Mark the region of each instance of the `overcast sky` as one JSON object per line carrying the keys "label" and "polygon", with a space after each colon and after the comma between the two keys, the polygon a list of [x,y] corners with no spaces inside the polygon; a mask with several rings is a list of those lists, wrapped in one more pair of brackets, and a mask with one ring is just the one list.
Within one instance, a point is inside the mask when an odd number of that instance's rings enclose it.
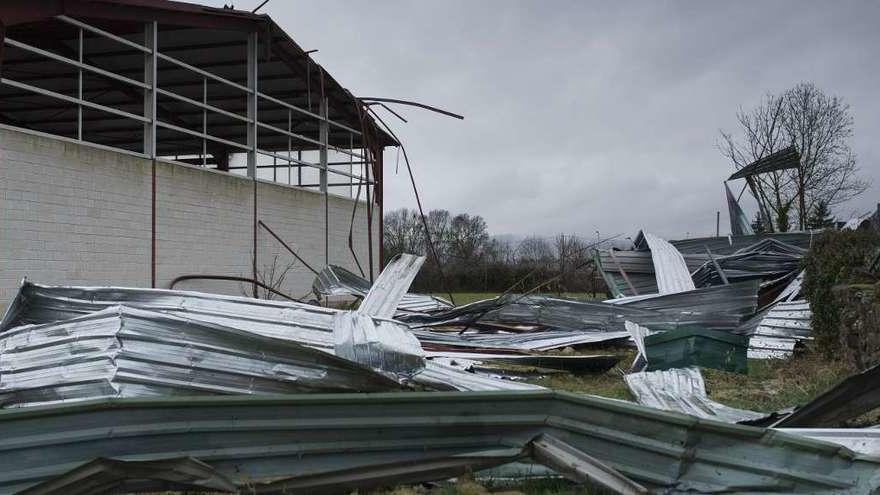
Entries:
{"label": "overcast sky", "polygon": [[[495,234],[622,233],[627,237],[644,228],[671,238],[714,234],[715,210],[722,210],[722,232],[729,231],[722,182],[733,170],[718,151],[719,129],[734,130],[736,110],[755,106],[766,92],[781,92],[801,81],[812,81],[825,91],[843,97],[852,107],[856,133],[851,142],[864,175],[874,183],[868,193],[835,211],[840,217],[873,209],[880,198],[880,2],[756,1],[751,2],[472,1],[271,0],[264,9],[305,49],[319,49],[314,58],[356,95],[410,99],[434,105],[465,115],[463,122],[407,107],[398,108],[410,123],[394,123],[410,155],[426,210],[439,208],[482,215]],[[386,209],[416,205],[404,168],[395,176],[395,151],[386,152]],[[251,10],[259,1],[238,1],[235,8]]]}

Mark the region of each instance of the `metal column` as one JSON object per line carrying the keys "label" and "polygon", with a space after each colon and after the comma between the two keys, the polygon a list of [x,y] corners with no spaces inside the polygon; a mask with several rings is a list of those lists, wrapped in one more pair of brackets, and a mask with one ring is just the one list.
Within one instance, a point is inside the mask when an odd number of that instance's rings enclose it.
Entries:
{"label": "metal column", "polygon": [[[147,49],[144,59],[144,83],[149,87],[144,91],[143,114],[149,121],[144,123],[143,142],[143,152],[152,159],[151,168],[151,253],[150,257],[151,287],[155,288],[157,284],[157,167],[156,159],[157,155],[157,84],[158,32],[157,21],[146,23],[144,34],[144,45]],[[81,133],[82,126],[80,122],[79,128]],[[80,47],[80,55],[82,55],[82,47]],[[80,82],[80,93],[82,88],[82,83]]]}
{"label": "metal column", "polygon": [[258,43],[257,32],[248,34],[247,47],[247,108],[248,112],[247,135],[247,175],[252,178],[253,186],[253,196],[252,200],[253,210],[252,267],[252,282],[253,297],[258,298],[257,246],[258,236],[257,176],[257,146],[258,74]]}
{"label": "metal column", "polygon": [[145,154],[154,159],[157,155],[156,142],[156,132],[157,126],[156,121],[157,117],[156,112],[157,94],[156,90],[157,84],[157,22],[153,21],[145,24],[144,46],[149,49],[149,53],[145,53],[144,70],[144,83],[150,87],[144,91],[144,117],[150,120],[144,123],[143,148]]}
{"label": "metal column", "polygon": [[321,101],[320,112],[321,120],[319,126],[319,138],[321,143],[320,152],[320,190],[323,194],[324,208],[325,260],[325,266],[329,264],[329,208],[328,185],[328,154],[329,134],[328,111],[328,99],[324,97]]}
{"label": "metal column", "polygon": [[247,49],[247,86],[248,90],[247,99],[247,115],[248,119],[247,128],[247,173],[248,177],[256,177],[257,147],[257,98],[258,87],[257,83],[258,77],[258,45],[257,32],[248,34]]}

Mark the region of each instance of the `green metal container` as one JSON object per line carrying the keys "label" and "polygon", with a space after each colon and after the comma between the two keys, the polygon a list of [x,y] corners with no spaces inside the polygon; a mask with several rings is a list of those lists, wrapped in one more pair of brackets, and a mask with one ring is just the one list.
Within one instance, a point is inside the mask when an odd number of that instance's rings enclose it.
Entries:
{"label": "green metal container", "polygon": [[649,370],[660,370],[698,366],[746,374],[747,370],[747,359],[748,337],[723,332],[687,327],[646,337],[645,342]]}

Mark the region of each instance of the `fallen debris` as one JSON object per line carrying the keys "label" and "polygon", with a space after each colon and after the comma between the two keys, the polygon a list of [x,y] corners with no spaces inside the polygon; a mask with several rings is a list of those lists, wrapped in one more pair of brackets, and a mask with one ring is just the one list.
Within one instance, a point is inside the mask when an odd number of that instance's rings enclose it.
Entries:
{"label": "fallen debris", "polygon": [[781,301],[760,312],[737,328],[735,333],[749,337],[748,357],[760,359],[773,358],[784,358],[790,356],[798,344],[811,339],[812,329],[812,314],[809,303],[804,300],[796,300],[789,302]]}
{"label": "fallen debris", "polygon": [[[362,299],[367,295],[371,287],[370,281],[336,265],[328,265],[317,275],[313,284],[313,292],[321,297],[340,296],[354,297]],[[430,295],[407,293],[401,299],[397,306],[398,311],[405,312],[428,313],[447,310],[453,307],[450,302],[442,298]]]}
{"label": "fallen debris", "polygon": [[0,406],[14,407],[108,397],[131,397],[230,394],[267,394],[340,391],[383,391],[399,389],[399,383],[354,362],[289,341],[271,338],[240,330],[151,311],[116,306],[75,318],[54,323],[20,326],[0,333]]}
{"label": "fallen debris", "polygon": [[238,493],[238,487],[228,478],[220,474],[210,466],[196,459],[189,457],[143,461],[131,461],[101,458],[86,463],[67,472],[19,492],[19,495],[92,495],[173,490],[178,491],[205,491],[229,493]]}
{"label": "fallen debris", "polygon": [[774,430],[726,424],[607,399],[547,391],[520,392],[293,395],[270,397],[233,396],[138,399],[106,399],[71,404],[0,411],[0,493],[15,492],[53,478],[99,456],[117,458],[168,459],[187,452],[249,492],[278,492],[300,486],[310,493],[321,493],[325,487],[355,486],[363,490],[376,486],[446,478],[473,468],[506,463],[529,454],[531,441],[549,434],[645,488],[680,492],[761,491],[792,492],[843,491],[867,493],[880,488],[880,460],[855,454],[843,447]]}
{"label": "fallen debris", "polygon": [[711,400],[707,396],[702,375],[698,368],[677,368],[665,370],[624,374],[624,380],[639,404],[662,410],[679,412],[702,418],[712,419],[729,423],[734,423],[764,419],[769,415],[758,412],[733,408]]}

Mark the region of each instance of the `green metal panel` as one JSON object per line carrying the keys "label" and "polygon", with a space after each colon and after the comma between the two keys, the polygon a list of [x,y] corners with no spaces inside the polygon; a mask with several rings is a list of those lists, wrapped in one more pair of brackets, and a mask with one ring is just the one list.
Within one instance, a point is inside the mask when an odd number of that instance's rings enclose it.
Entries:
{"label": "green metal panel", "polygon": [[369,481],[382,481],[387,485],[417,478],[428,480],[451,476],[469,467],[480,468],[509,461],[534,438],[549,434],[639,483],[664,493],[729,492],[871,493],[880,488],[880,459],[853,453],[844,447],[770,429],[726,424],[608,399],[541,390],[535,392],[340,394],[318,394],[264,397],[248,396],[99,400],[0,411],[0,493],[12,493],[67,472],[97,457],[131,460],[152,460],[185,456],[199,459],[224,476],[260,492],[299,486],[307,478],[312,487],[327,486],[342,478],[363,487]]}
{"label": "green metal panel", "polygon": [[646,337],[645,342],[649,370],[662,370],[695,366],[705,367],[740,373],[747,373],[747,359],[748,337],[692,327],[686,327],[671,331]]}

